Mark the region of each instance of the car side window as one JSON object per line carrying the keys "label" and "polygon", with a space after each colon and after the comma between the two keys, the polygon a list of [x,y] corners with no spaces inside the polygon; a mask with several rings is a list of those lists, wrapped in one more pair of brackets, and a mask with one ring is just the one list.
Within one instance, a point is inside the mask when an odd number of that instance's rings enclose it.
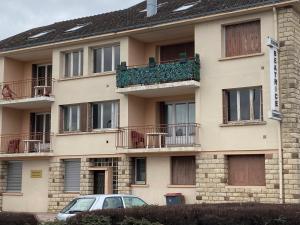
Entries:
{"label": "car side window", "polygon": [[139,207],[146,205],[146,203],[142,200],[136,197],[123,197],[124,203],[126,208]]}
{"label": "car side window", "polygon": [[105,198],[105,199],[103,203],[103,209],[111,209],[120,208],[124,208],[122,198],[120,197],[109,197]]}

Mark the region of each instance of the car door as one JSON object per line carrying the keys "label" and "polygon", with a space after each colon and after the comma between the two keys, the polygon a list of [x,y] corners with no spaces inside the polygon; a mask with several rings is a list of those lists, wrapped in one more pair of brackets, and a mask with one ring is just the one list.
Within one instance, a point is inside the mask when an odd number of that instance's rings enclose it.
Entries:
{"label": "car door", "polygon": [[147,203],[146,203],[141,199],[137,197],[129,196],[124,196],[123,199],[125,208],[141,207],[147,205]]}
{"label": "car door", "polygon": [[124,206],[123,202],[122,197],[116,196],[112,197],[106,197],[103,202],[102,209],[111,209],[124,208]]}

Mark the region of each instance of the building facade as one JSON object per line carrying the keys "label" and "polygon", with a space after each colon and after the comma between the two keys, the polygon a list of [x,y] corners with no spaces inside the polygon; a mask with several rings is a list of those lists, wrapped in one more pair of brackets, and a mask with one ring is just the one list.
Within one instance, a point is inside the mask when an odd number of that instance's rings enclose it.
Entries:
{"label": "building facade", "polygon": [[[3,211],[56,212],[62,209],[70,200],[79,195],[120,193],[137,195],[150,204],[166,205],[165,194],[182,193],[187,204],[230,202],[300,203],[300,141],[300,91],[299,84],[300,18],[298,1],[255,1],[247,6],[241,1],[228,2],[226,8],[221,1],[201,1],[177,0],[171,3],[159,0],[153,15],[149,18],[145,1],[128,9],[101,15],[63,22],[32,30],[0,42],[0,77],[2,94],[0,104],[0,174],[0,204]],[[271,61],[272,50],[267,43],[269,36],[278,43],[278,66]],[[275,99],[281,118],[272,114],[272,103]],[[270,74],[274,73],[274,65],[278,71],[278,82],[270,79]],[[273,91],[278,86],[278,96]]]}

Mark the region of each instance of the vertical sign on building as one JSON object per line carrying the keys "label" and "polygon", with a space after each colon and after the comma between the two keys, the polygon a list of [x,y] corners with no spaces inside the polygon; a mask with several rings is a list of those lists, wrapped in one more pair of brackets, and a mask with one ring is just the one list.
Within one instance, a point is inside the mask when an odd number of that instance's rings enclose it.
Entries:
{"label": "vertical sign on building", "polygon": [[281,120],[280,106],[279,95],[279,72],[278,63],[279,57],[278,53],[279,47],[279,43],[273,39],[269,37],[267,39],[267,46],[269,47],[270,67],[270,91],[271,105],[270,118],[273,119],[277,120]]}

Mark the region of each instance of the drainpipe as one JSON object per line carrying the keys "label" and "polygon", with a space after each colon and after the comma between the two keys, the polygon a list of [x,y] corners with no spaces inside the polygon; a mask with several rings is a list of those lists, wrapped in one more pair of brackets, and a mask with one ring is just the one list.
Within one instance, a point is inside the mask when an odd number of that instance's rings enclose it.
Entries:
{"label": "drainpipe", "polygon": [[[282,146],[281,127],[281,122],[279,119],[278,124],[278,154],[279,178],[279,203],[282,204],[284,203],[283,194],[283,157]],[[276,7],[273,7],[274,25],[275,40],[279,41],[278,40],[278,18],[277,11]]]}

